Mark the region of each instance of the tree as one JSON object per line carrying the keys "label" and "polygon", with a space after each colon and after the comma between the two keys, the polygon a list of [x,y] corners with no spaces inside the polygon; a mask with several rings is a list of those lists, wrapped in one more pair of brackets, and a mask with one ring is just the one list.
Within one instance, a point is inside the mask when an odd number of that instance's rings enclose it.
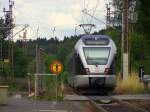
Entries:
{"label": "tree", "polygon": [[138,0],[138,7],[137,5],[138,13],[138,19],[137,23],[138,27],[138,31],[142,33],[147,35],[149,39],[150,31],[150,1],[148,0]]}
{"label": "tree", "polygon": [[21,77],[26,75],[27,73],[27,68],[29,60],[28,62],[27,52],[26,54],[24,50],[25,49],[20,48],[16,46],[15,48],[14,57],[14,63],[15,61],[14,66],[14,72],[15,76],[17,76]]}

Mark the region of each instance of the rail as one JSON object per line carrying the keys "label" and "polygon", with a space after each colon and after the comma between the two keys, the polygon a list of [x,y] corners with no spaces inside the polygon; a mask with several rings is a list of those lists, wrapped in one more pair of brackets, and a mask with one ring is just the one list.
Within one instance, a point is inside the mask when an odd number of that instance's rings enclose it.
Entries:
{"label": "rail", "polygon": [[121,98],[121,95],[117,96],[118,95],[112,96],[107,96],[109,95],[105,96],[91,96],[91,91],[90,93],[89,91],[90,95],[89,97],[86,93],[86,95],[83,95],[84,93],[83,89],[81,92],[80,92],[76,90],[74,90],[75,94],[67,96],[68,97],[64,97],[67,98],[63,100],[79,101],[85,102],[89,102],[92,107],[98,112],[150,112],[144,108],[134,105],[128,102],[129,100],[130,102],[132,98],[133,100],[131,101],[135,101],[135,102],[139,100],[140,101],[142,101],[146,99],[149,100],[146,98],[150,96],[132,95],[128,95],[124,96],[124,94]]}
{"label": "rail", "polygon": [[98,112],[150,112],[146,110],[138,107],[136,106],[134,106],[127,102],[121,100],[115,99],[111,99],[113,100],[104,100],[98,101],[90,100],[91,104],[96,108]]}

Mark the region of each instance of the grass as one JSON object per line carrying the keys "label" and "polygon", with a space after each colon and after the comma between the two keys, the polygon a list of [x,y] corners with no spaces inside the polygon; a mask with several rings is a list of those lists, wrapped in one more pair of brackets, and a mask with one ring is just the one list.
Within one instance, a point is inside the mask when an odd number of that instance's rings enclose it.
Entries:
{"label": "grass", "polygon": [[[118,75],[117,84],[117,85],[114,91],[115,94],[143,94],[144,92],[144,84],[143,83],[139,81],[138,73],[132,72],[127,80],[122,80],[120,76],[121,75]],[[150,84],[149,86],[149,93],[150,91]]]}
{"label": "grass", "polygon": [[[23,79],[23,81],[21,78],[17,80],[11,79],[4,79],[6,80],[1,79],[0,84],[1,85],[8,85],[9,87],[9,92],[13,92],[24,91],[28,91],[28,86],[26,82],[24,81],[27,81]],[[19,82],[17,81],[20,80]]]}

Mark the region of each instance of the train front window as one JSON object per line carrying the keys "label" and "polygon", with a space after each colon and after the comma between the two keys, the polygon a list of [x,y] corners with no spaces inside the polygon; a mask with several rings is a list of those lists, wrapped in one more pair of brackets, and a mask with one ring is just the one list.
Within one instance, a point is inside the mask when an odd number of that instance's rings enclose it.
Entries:
{"label": "train front window", "polygon": [[92,65],[103,65],[107,64],[108,58],[109,58],[110,48],[108,47],[84,47],[83,49],[84,53],[87,63],[87,64]]}

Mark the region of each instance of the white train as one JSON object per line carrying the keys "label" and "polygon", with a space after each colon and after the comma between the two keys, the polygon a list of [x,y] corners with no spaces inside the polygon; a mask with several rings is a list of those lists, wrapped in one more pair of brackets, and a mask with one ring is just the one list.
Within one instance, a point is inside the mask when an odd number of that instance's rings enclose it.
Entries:
{"label": "white train", "polygon": [[105,35],[85,35],[80,38],[76,44],[73,52],[68,65],[69,69],[68,83],[73,87],[77,88],[84,87],[96,86],[100,87],[103,86],[114,87],[116,83],[115,66],[116,44],[115,46],[115,44],[111,38]]}

